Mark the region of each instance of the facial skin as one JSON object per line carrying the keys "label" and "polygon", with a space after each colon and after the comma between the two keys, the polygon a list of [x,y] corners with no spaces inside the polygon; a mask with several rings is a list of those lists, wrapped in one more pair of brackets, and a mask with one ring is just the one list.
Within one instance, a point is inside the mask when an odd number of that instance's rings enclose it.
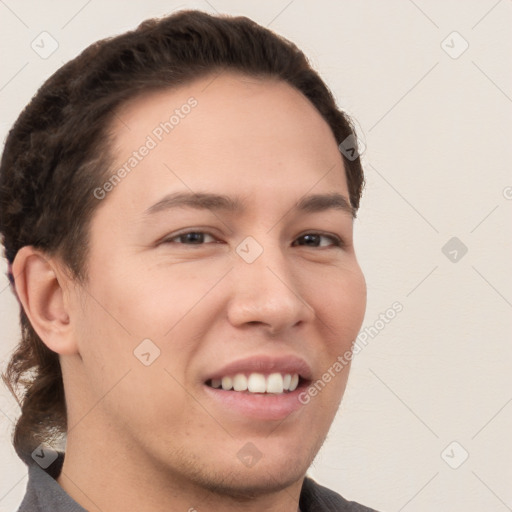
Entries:
{"label": "facial skin", "polygon": [[[204,380],[231,362],[252,357],[281,358],[299,357],[310,367],[310,381],[316,381],[351,345],[361,327],[366,301],[366,286],[353,249],[353,220],[349,212],[338,207],[316,212],[294,210],[296,202],[314,194],[340,194],[349,197],[341,155],[327,123],[303,95],[284,83],[224,72],[213,81],[211,76],[182,87],[141,96],[122,107],[112,127],[117,170],[161,123],[193,95],[198,105],[102,200],[92,219],[86,284],[78,286],[53,259],[41,260],[27,248],[16,260],[22,298],[32,282],[48,283],[39,297],[23,299],[38,333],[61,360],[68,408],[69,428],[64,468],[58,482],[78,502],[89,511],[226,510],[296,510],[304,475],[323,442],[341,401],[349,371],[347,366],[313,399],[279,420],[246,413],[215,398],[220,392],[207,387]],[[192,207],[148,209],[175,192],[220,194],[239,199],[245,208],[240,211]],[[133,353],[144,339],[151,339],[161,354],[147,367]],[[250,264],[235,249],[250,235],[264,251]],[[250,468],[237,455],[250,441],[262,457]],[[200,236],[177,237],[186,232],[205,233],[203,243],[194,243]],[[320,238],[302,237],[307,234],[323,234]],[[331,237],[344,240],[339,247]]]}

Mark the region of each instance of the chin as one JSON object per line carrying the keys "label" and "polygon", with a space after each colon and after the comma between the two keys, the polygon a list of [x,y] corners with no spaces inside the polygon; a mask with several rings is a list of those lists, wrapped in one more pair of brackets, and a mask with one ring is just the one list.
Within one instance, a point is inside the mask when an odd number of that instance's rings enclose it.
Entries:
{"label": "chin", "polygon": [[219,459],[203,462],[199,466],[198,461],[192,462],[189,456],[188,460],[181,459],[181,472],[183,476],[187,475],[189,481],[194,482],[196,486],[219,496],[230,497],[238,501],[252,500],[256,497],[276,493],[289,487],[304,477],[318,450],[303,450],[295,448],[295,452],[289,455],[275,451],[272,458],[264,456],[256,462],[252,462],[246,466],[236,457],[233,465],[233,459],[227,460],[225,453]]}
{"label": "chin", "polygon": [[218,474],[213,478],[203,480],[200,486],[213,493],[222,496],[228,496],[239,501],[248,501],[260,496],[273,494],[281,491],[289,487],[304,477],[309,466],[304,465],[300,466],[287,464],[285,469],[281,467],[275,472],[263,466],[259,468],[254,467],[241,470],[239,469],[219,478]]}

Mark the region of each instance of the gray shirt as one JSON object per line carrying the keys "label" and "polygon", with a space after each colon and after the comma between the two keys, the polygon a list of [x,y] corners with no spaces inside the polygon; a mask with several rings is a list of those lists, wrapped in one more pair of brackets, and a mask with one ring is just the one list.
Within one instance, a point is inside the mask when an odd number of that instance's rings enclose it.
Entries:
{"label": "gray shirt", "polygon": [[[64,458],[64,453],[59,453],[59,457],[47,470],[43,470],[36,462],[29,466],[29,478],[25,496],[17,512],[88,512],[70,497],[58,483],[55,478],[60,474]],[[299,504],[301,512],[377,512],[374,510],[346,500],[336,493],[318,484],[310,478],[306,477],[302,487]]]}

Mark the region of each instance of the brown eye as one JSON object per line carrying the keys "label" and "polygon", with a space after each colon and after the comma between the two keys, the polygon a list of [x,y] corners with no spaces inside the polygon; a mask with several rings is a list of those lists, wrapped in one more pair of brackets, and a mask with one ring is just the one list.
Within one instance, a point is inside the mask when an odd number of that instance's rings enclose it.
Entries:
{"label": "brown eye", "polygon": [[[333,246],[342,247],[342,241],[337,237],[330,235],[321,234],[315,233],[308,233],[300,236],[297,240],[299,242],[301,241],[305,243],[299,244],[295,243],[292,245],[304,245],[310,247],[324,247]],[[327,240],[332,243],[323,243],[323,240]]]}
{"label": "brown eye", "polygon": [[191,231],[179,234],[171,238],[168,238],[163,241],[165,243],[177,243],[187,245],[202,245],[208,241],[208,237],[214,241],[217,241],[213,236],[207,233],[198,231]]}

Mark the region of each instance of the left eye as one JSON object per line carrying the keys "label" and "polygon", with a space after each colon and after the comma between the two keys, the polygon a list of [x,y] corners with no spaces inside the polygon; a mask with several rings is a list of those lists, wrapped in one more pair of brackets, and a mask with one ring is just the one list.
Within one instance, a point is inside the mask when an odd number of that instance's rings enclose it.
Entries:
{"label": "left eye", "polygon": [[[304,241],[306,246],[313,247],[321,247],[332,246],[332,245],[340,247],[342,244],[341,240],[337,237],[329,235],[324,235],[316,233],[307,233],[297,238],[297,241]],[[332,243],[322,243],[322,239],[329,241]],[[297,245],[294,241],[293,245]]]}

